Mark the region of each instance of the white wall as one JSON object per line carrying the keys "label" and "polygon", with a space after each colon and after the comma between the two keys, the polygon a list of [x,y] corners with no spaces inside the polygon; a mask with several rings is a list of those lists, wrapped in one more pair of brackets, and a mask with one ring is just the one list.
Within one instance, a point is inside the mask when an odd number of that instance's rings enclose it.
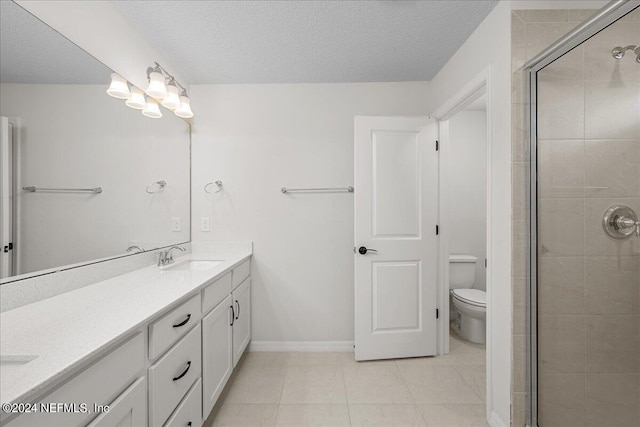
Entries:
{"label": "white wall", "polygon": [[[72,0],[14,0],[21,6],[84,50],[135,85],[144,90],[148,82],[146,72],[147,68],[157,61],[171,73],[183,86],[188,87],[188,83],[180,75],[180,71],[172,64],[147,40],[119,13],[111,1],[105,0],[82,1]],[[176,23],[176,25],[186,25],[186,23]]]}
{"label": "white wall", "polygon": [[[355,115],[426,115],[428,99],[428,84],[424,82],[407,83],[337,84],[211,85],[196,85],[191,88],[193,103],[199,105],[193,128],[193,240],[253,240],[254,256],[252,264],[252,291],[253,341],[352,341],[354,337],[353,268],[353,195],[348,193],[283,195],[280,187],[328,187],[353,185],[354,164],[353,149],[353,123]],[[225,191],[212,195],[204,194],[203,187],[206,182],[223,180]],[[204,215],[212,218],[212,232],[200,232],[200,219]]]}
{"label": "white wall", "polygon": [[509,425],[510,419],[511,339],[511,194],[510,95],[511,91],[510,36],[511,32],[510,23],[511,2],[504,1],[499,3],[431,82],[430,112],[436,111],[459,92],[467,84],[489,70],[489,86],[488,93],[490,148],[489,158],[490,162],[489,207],[491,215],[489,221],[492,246],[487,256],[491,275],[487,286],[490,291],[488,305],[491,312],[488,321],[491,347],[488,351],[488,367],[492,389],[487,398],[493,424]]}
{"label": "white wall", "polygon": [[[130,245],[140,245],[148,249],[188,241],[190,236],[189,223],[190,218],[189,183],[190,177],[188,124],[168,112],[162,119],[151,119],[124,105],[124,101],[110,97],[105,92],[106,85],[1,84],[0,115],[19,119],[19,166],[16,188],[25,186],[71,188],[103,187],[101,194],[55,193],[30,193],[18,191],[17,196],[19,229],[16,244],[20,274],[121,254]],[[161,179],[168,181],[165,191],[152,195],[145,193],[146,185]],[[171,217],[182,217],[182,232],[172,232]]]}
{"label": "white wall", "polygon": [[486,290],[486,278],[484,262],[486,255],[486,198],[487,194],[486,183],[486,111],[461,111],[449,120],[449,136],[450,140],[449,155],[449,248],[451,253],[471,254],[479,259],[476,265],[476,279],[473,288]]}

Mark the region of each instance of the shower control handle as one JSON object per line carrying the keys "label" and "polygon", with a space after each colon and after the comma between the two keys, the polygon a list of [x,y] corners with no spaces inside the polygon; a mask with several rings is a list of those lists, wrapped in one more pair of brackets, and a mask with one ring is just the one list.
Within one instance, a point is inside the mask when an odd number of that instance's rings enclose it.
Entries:
{"label": "shower control handle", "polygon": [[619,229],[624,229],[633,228],[635,231],[635,235],[640,238],[640,221],[635,221],[634,219],[630,218],[622,217],[618,217],[615,221],[616,224]]}
{"label": "shower control handle", "polygon": [[640,238],[640,222],[636,213],[631,207],[624,205],[613,205],[605,212],[602,223],[604,231],[611,237],[618,239],[623,239],[635,234],[636,238]]}

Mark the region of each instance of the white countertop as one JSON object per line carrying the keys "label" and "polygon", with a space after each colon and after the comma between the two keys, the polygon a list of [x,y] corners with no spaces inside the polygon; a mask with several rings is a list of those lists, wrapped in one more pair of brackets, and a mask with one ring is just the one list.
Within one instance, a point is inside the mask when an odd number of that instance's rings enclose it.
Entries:
{"label": "white countertop", "polygon": [[250,257],[251,250],[235,250],[227,253],[195,253],[176,258],[176,262],[190,259],[201,260],[208,259],[225,261],[205,271],[173,271],[151,266],[5,312],[0,315],[0,354],[4,359],[8,356],[38,356],[33,360],[23,365],[0,370],[0,403],[28,402],[63,377],[88,363],[93,356],[101,355],[112,346],[166,309],[179,303],[194,295],[211,282]]}

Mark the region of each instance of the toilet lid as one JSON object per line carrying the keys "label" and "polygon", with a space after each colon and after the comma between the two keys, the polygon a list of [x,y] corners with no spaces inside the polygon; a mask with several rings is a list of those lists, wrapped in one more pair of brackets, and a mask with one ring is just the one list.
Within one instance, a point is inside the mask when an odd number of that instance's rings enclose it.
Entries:
{"label": "toilet lid", "polygon": [[481,290],[475,289],[455,289],[452,291],[453,297],[472,305],[486,307],[486,292]]}

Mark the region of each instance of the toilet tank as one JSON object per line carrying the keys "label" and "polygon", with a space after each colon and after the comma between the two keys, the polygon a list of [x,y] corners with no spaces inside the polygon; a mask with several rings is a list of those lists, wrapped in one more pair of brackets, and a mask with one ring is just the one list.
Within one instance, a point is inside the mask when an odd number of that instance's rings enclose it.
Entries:
{"label": "toilet tank", "polygon": [[449,265],[450,269],[449,274],[449,289],[455,289],[472,288],[475,281],[476,266],[477,258],[474,256],[466,254],[451,254],[449,257]]}

